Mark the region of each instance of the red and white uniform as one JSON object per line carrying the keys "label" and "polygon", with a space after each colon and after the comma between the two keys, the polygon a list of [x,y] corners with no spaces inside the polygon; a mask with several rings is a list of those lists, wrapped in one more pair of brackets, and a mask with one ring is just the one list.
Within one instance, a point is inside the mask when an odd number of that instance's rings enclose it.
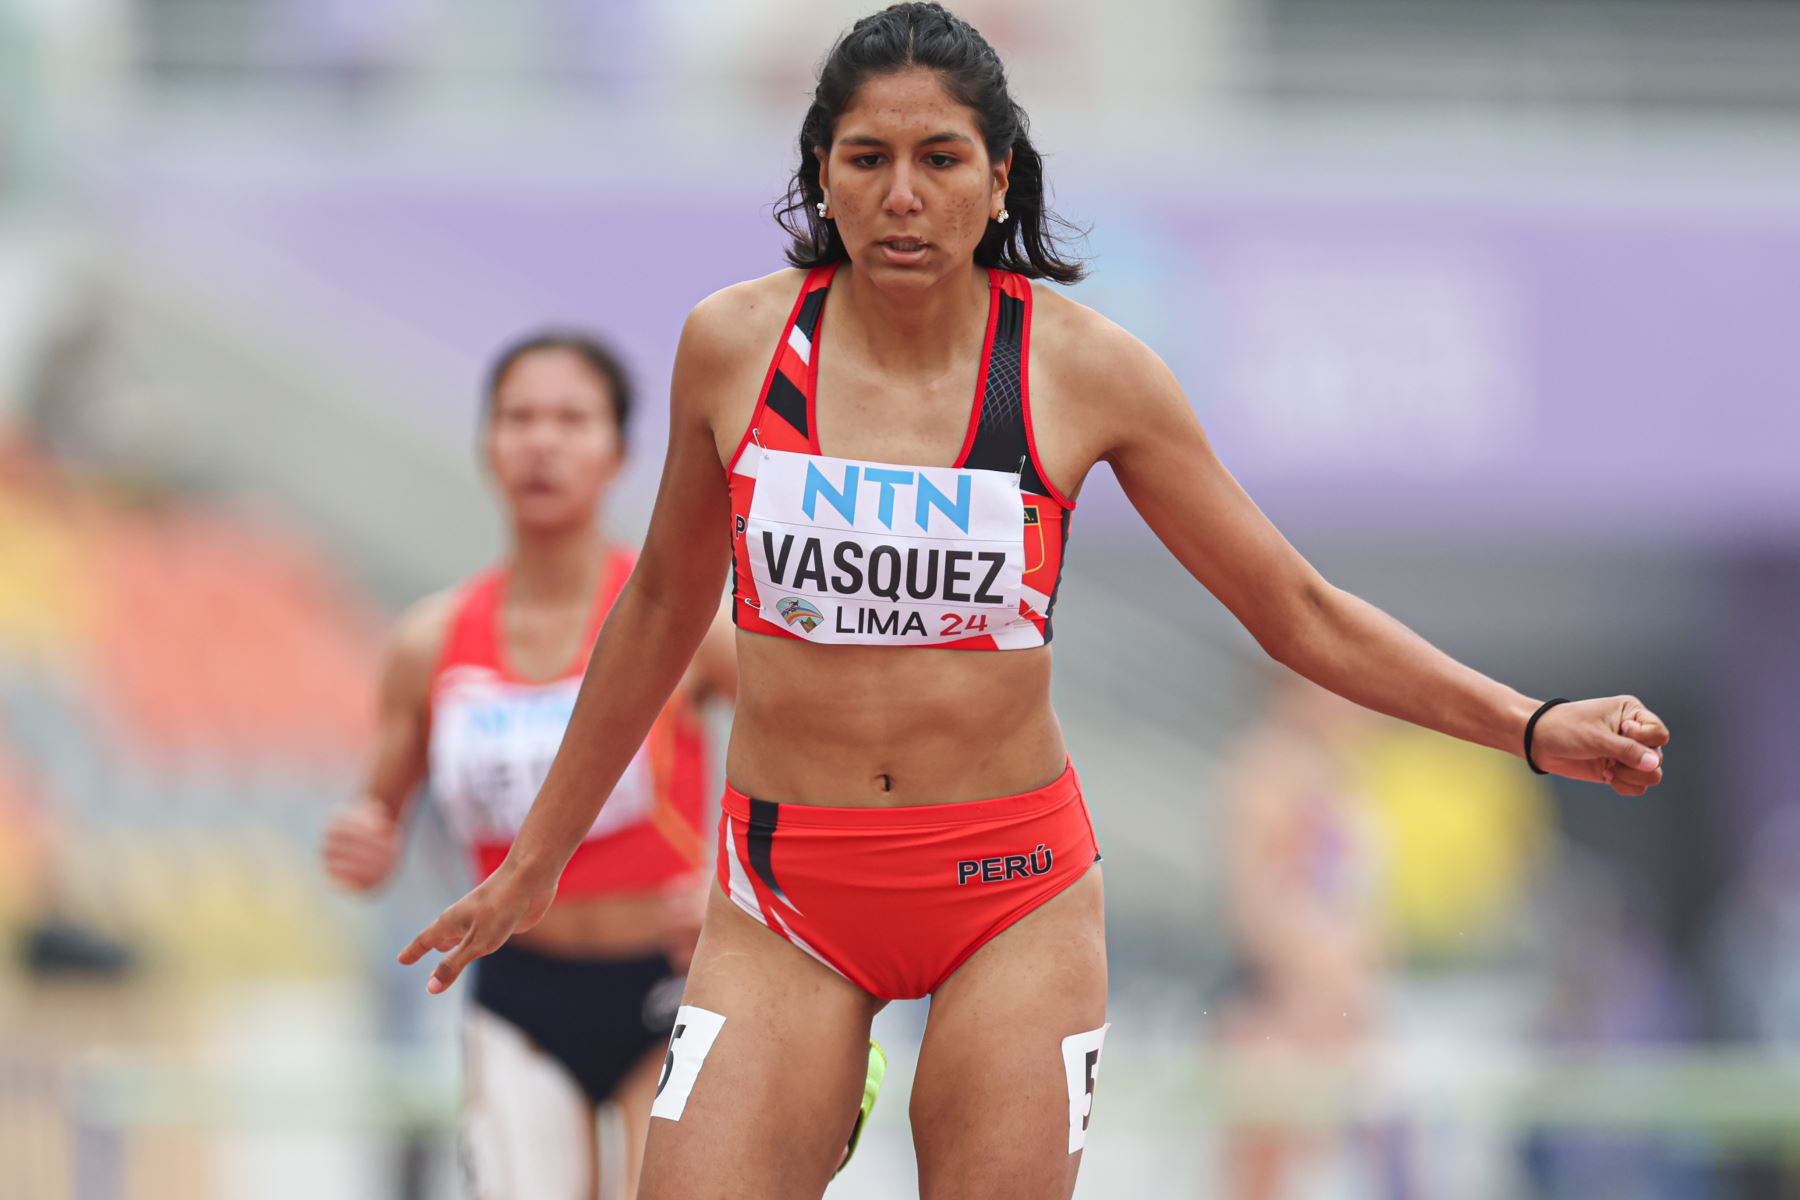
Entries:
{"label": "red and white uniform", "polygon": [[904,465],[829,457],[821,452],[816,415],[819,331],[834,265],[809,272],[778,345],[748,429],[731,464],[734,620],[744,630],[812,642],[989,650],[1028,648],[1047,644],[1073,502],[1048,481],[1039,463],[1031,421],[1028,373],[1032,293],[1029,279],[990,269],[990,305],[980,374],[962,450],[951,466]]}
{"label": "red and white uniform", "polygon": [[[820,324],[835,266],[809,272],[785,327],[750,423],[731,465],[734,617],[739,629],[801,641],[968,650],[1023,649],[1047,644],[1073,502],[1048,481],[1035,450],[1027,375],[1032,293],[1029,279],[990,269],[990,304],[980,375],[963,447],[950,467],[903,465],[828,457],[820,451],[816,405]],[[965,803],[892,808],[826,807],[773,802],[726,787],[715,877],[737,907],[874,996],[892,999],[928,995],[985,943],[1077,881],[1100,857],[1073,766],[1029,793]]]}
{"label": "red and white uniform", "polygon": [[[575,659],[556,678],[535,682],[518,676],[507,661],[500,623],[508,579],[505,569],[484,571],[463,585],[430,690],[429,774],[431,791],[453,831],[470,850],[478,880],[488,877],[503,861],[562,741],[595,638],[636,562],[632,551],[615,549],[604,568],[589,628]],[[566,868],[559,888],[558,899],[657,889],[693,872],[707,858],[701,831],[708,775],[703,732],[679,691],[658,719]]]}

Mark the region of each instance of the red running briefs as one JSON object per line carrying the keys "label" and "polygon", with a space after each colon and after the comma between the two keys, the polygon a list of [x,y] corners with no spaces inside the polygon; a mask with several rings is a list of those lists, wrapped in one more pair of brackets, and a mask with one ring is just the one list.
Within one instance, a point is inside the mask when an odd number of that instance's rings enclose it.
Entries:
{"label": "red running briefs", "polygon": [[750,797],[727,785],[721,804],[718,883],[740,909],[877,998],[904,999],[928,995],[987,942],[1078,880],[1101,857],[1072,763],[1055,781],[1040,789],[1004,798],[953,804],[890,808],[832,807],[775,803]]}

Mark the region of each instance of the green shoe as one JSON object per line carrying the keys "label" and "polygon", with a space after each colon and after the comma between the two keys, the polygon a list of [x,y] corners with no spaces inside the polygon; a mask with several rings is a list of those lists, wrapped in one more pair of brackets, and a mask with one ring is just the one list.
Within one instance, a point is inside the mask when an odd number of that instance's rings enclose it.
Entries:
{"label": "green shoe", "polygon": [[849,1137],[845,1151],[834,1175],[840,1174],[855,1153],[861,1134],[876,1103],[887,1069],[886,1054],[878,1043],[870,1041],[865,1087],[858,1116]]}

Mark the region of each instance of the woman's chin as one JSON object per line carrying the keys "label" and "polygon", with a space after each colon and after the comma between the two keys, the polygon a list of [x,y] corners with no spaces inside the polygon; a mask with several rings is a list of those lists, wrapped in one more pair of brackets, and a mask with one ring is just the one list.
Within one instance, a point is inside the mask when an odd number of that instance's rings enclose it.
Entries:
{"label": "woman's chin", "polygon": [[593,515],[593,507],[573,503],[566,497],[529,496],[515,499],[511,507],[514,525],[522,532],[542,534],[561,532],[581,524]]}
{"label": "woman's chin", "polygon": [[[878,246],[856,260],[856,269],[883,286],[891,288],[926,290],[942,282],[952,271],[949,259],[934,245],[915,258],[893,256]],[[972,254],[967,261],[972,262]]]}

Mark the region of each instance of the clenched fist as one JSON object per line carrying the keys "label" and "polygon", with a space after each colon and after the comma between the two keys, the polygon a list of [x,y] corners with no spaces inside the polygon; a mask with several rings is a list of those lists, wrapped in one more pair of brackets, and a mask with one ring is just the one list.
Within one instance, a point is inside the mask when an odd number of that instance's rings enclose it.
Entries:
{"label": "clenched fist", "polygon": [[1551,709],[1542,716],[1535,730],[1532,758],[1538,767],[1551,774],[1608,785],[1618,794],[1638,796],[1662,780],[1663,749],[1671,739],[1667,726],[1633,696],[1618,696],[1570,702]]}
{"label": "clenched fist", "polygon": [[397,824],[388,806],[373,798],[365,798],[339,810],[328,824],[322,842],[322,856],[327,873],[338,884],[355,891],[368,891],[383,884],[394,869],[400,853],[400,837]]}

